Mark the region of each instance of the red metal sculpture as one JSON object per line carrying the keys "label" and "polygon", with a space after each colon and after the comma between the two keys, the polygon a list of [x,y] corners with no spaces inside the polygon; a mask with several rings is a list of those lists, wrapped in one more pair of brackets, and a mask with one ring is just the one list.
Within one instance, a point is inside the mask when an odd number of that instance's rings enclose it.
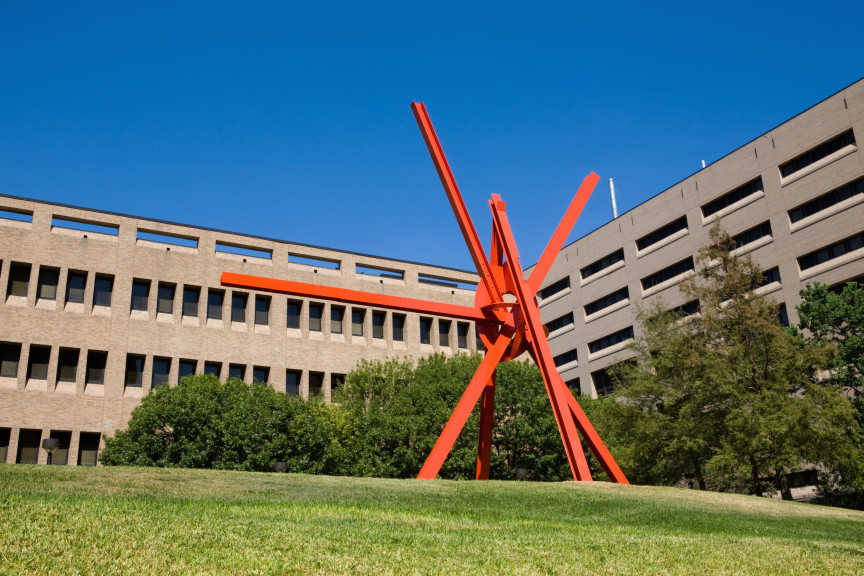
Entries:
{"label": "red metal sculpture", "polygon": [[590,481],[591,477],[586,458],[579,439],[580,433],[612,482],[627,484],[627,480],[579,405],[557,372],[540,317],[536,294],[599,179],[592,171],[583,182],[529,278],[525,281],[516,246],[502,199],[494,194],[489,202],[493,221],[491,260],[487,258],[427,113],[424,104],[412,103],[412,109],[435,165],[480,277],[473,307],[461,306],[225,272],[222,276],[223,285],[333,300],[356,304],[411,311],[474,321],[479,335],[486,348],[484,357],[419,474],[418,479],[435,479],[476,404],[480,400],[480,429],[476,474],[476,479],[489,479],[496,366],[501,362],[514,358],[527,351],[540,369],[574,478],[579,481]]}

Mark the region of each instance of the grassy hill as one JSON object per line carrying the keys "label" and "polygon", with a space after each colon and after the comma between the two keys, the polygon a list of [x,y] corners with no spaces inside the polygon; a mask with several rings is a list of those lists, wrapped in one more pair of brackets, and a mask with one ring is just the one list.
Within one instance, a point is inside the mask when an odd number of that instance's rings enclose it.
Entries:
{"label": "grassy hill", "polygon": [[0,465],[0,574],[155,574],[635,574],[864,574],[864,513],[741,496],[652,487],[625,487],[607,484],[484,482],[390,480],[207,471],[112,468],[73,468]]}

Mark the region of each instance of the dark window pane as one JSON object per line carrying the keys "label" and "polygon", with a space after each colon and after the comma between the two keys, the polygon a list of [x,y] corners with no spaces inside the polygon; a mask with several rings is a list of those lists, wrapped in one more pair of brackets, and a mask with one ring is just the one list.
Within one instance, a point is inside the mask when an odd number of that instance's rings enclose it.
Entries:
{"label": "dark window pane", "polygon": [[637,249],[643,250],[657,243],[681,230],[688,229],[686,215],[672,222],[637,240]]}
{"label": "dark window pane", "polygon": [[180,360],[178,366],[178,380],[181,380],[186,377],[194,375],[196,371],[197,365],[197,361],[193,360]]}
{"label": "dark window pane", "polygon": [[110,307],[113,289],[113,276],[96,275],[94,285],[93,306],[101,306]]}
{"label": "dark window pane", "polygon": [[300,318],[302,310],[302,301],[287,300],[287,328],[300,329]]}
{"label": "dark window pane", "polygon": [[200,296],[200,288],[196,287],[186,286],[183,291],[182,316],[197,317],[198,313],[198,308]]}
{"label": "dark window pane", "polygon": [[77,375],[77,369],[79,357],[79,350],[75,349],[71,349],[61,348],[58,355],[57,381],[62,382],[75,382]]}
{"label": "dark window pane", "polygon": [[265,296],[255,296],[255,324],[260,325],[269,325],[269,320],[270,298]]}
{"label": "dark window pane", "polygon": [[132,355],[127,355],[125,378],[125,385],[129,387],[141,387],[143,382],[144,363],[145,359],[145,356]]}
{"label": "dark window pane", "polygon": [[634,337],[634,332],[632,326],[589,343],[589,352],[594,353],[631,339]]}
{"label": "dark window pane", "polygon": [[245,365],[231,364],[230,363],[229,368],[228,378],[236,378],[241,380],[245,380]]}
{"label": "dark window pane", "polygon": [[222,310],[224,293],[220,291],[214,291],[208,291],[208,295],[207,318],[209,319],[222,320]]}
{"label": "dark window pane", "polygon": [[568,313],[553,320],[546,324],[546,327],[550,333],[560,329],[574,324],[574,318],[572,313]]}
{"label": "dark window pane", "polygon": [[17,377],[18,367],[21,350],[21,344],[15,343],[0,343],[0,377],[6,377],[13,378]]}
{"label": "dark window pane", "polygon": [[16,459],[16,463],[21,464],[37,464],[41,440],[41,430],[22,430],[19,431],[18,451]]}
{"label": "dark window pane", "polygon": [[135,311],[147,311],[148,305],[150,282],[141,280],[133,280],[132,291],[131,309]]}
{"label": "dark window pane", "polygon": [[468,349],[468,344],[469,324],[465,323],[457,323],[457,344],[460,349]]}
{"label": "dark window pane", "polygon": [[173,305],[175,293],[175,285],[160,283],[158,287],[157,300],[157,313],[173,314]]}
{"label": "dark window pane", "polygon": [[406,316],[399,314],[393,314],[392,317],[393,341],[404,341],[404,332],[406,320]]}
{"label": "dark window pane", "polygon": [[352,309],[352,336],[363,336],[364,334],[365,310],[359,309]]}
{"label": "dark window pane", "polygon": [[555,294],[559,293],[569,288],[570,288],[570,280],[569,276],[559,280],[552,284],[540,290],[540,296],[541,300],[547,299]]}
{"label": "dark window pane", "polygon": [[39,346],[31,345],[29,357],[28,372],[27,378],[32,379],[47,380],[48,367],[50,356],[50,347]]}
{"label": "dark window pane", "polygon": [[763,190],[763,185],[761,177],[758,178],[723,195],[710,202],[702,207],[703,216],[707,217],[743,199]]}
{"label": "dark window pane", "polygon": [[57,431],[51,430],[49,437],[58,440],[59,444],[58,448],[54,450],[51,459],[51,465],[68,465],[69,448],[71,441],[71,432],[67,431]]}
{"label": "dark window pane", "polygon": [[100,433],[90,433],[82,432],[80,435],[79,445],[78,466],[96,466],[98,459],[98,453],[100,441]]}
{"label": "dark window pane", "polygon": [[386,320],[386,312],[374,311],[373,310],[372,317],[373,338],[380,339],[384,339],[384,328]]}
{"label": "dark window pane", "polygon": [[39,275],[38,284],[37,298],[48,300],[56,300],[56,296],[59,277],[59,270],[50,268],[41,267]]}
{"label": "dark window pane", "polygon": [[[592,315],[621,301],[629,299],[629,289],[625,287],[619,290],[592,302],[585,306],[586,317]],[[553,329],[550,324],[549,328],[551,332]],[[572,324],[572,316],[569,323]]]}
{"label": "dark window pane", "polygon": [[66,297],[66,302],[80,303],[84,303],[84,297],[86,284],[87,274],[86,272],[76,272],[70,271],[67,276]]}
{"label": "dark window pane", "polygon": [[7,294],[10,296],[21,296],[26,297],[28,293],[31,268],[30,264],[16,264],[11,264],[7,288]]}
{"label": "dark window pane", "polygon": [[169,382],[171,359],[167,358],[154,358],[151,385],[152,388],[156,388]]}
{"label": "dark window pane", "polygon": [[309,306],[309,330],[318,332],[322,331],[323,304],[311,303]]}
{"label": "dark window pane", "polygon": [[557,368],[564,365],[578,360],[578,355],[577,350],[574,349],[567,352],[554,357],[553,360]]}
{"label": "dark window pane", "polygon": [[316,372],[309,372],[309,395],[319,395],[323,393],[323,389],[324,373]]}
{"label": "dark window pane", "polygon": [[265,384],[269,382],[269,367],[253,366],[253,382],[257,381]]}
{"label": "dark window pane", "polygon": [[687,272],[695,268],[692,256],[688,258],[659,271],[641,280],[643,290],[648,289]]}
{"label": "dark window pane", "polygon": [[331,333],[338,334],[343,334],[343,328],[344,308],[333,306],[331,306],[331,324],[330,329]]}
{"label": "dark window pane", "polygon": [[451,321],[447,320],[439,320],[439,346],[444,347],[450,347],[450,337]]}
{"label": "dark window pane", "polygon": [[286,370],[286,388],[285,392],[290,396],[299,396],[300,392],[300,382],[302,374],[302,371]]}
{"label": "dark window pane", "polygon": [[[616,263],[624,260],[623,248],[581,269],[581,275],[583,279],[585,279],[598,273],[605,269],[610,267]],[[568,288],[569,286],[569,277],[568,279]]]}
{"label": "dark window pane", "polygon": [[231,306],[231,322],[246,323],[246,307],[248,294],[243,293],[232,293]]}
{"label": "dark window pane", "polygon": [[107,359],[107,352],[91,351],[88,351],[87,364],[86,383],[91,384],[103,384]]}
{"label": "dark window pane", "polygon": [[331,380],[330,385],[331,393],[343,385],[345,380],[346,376],[345,374],[331,374]]}
{"label": "dark window pane", "polygon": [[827,156],[847,146],[855,144],[854,132],[850,130],[825,143],[818,146],[780,166],[781,175],[785,177],[789,176],[805,168]]}
{"label": "dark window pane", "polygon": [[610,371],[612,367],[596,371],[591,373],[593,383],[598,396],[604,396],[610,394],[614,389],[614,383]]}
{"label": "dark window pane", "polygon": [[204,375],[213,375],[217,377],[221,377],[221,363],[213,362],[206,362],[204,366]]}
{"label": "dark window pane", "polygon": [[432,318],[426,318],[420,317],[420,344],[431,344],[431,336]]}

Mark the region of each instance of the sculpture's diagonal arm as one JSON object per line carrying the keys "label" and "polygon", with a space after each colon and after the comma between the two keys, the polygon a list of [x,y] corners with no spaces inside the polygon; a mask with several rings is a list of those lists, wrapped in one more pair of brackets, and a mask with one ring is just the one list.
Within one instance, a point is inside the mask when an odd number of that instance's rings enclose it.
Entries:
{"label": "sculpture's diagonal arm", "polygon": [[545,249],[540,259],[532,271],[528,283],[532,293],[536,294],[540,287],[553,263],[555,258],[560,252],[566,240],[599,180],[599,176],[592,171],[583,181],[560,223]]}

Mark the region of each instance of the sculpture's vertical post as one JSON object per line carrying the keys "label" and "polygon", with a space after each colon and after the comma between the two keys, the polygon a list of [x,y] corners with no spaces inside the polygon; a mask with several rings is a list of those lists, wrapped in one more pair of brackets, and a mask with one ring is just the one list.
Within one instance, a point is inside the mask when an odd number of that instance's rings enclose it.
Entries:
{"label": "sculpture's vertical post", "polygon": [[478,449],[476,476],[477,480],[489,480],[493,421],[494,415],[495,373],[493,372],[492,376],[486,386],[481,397]]}

